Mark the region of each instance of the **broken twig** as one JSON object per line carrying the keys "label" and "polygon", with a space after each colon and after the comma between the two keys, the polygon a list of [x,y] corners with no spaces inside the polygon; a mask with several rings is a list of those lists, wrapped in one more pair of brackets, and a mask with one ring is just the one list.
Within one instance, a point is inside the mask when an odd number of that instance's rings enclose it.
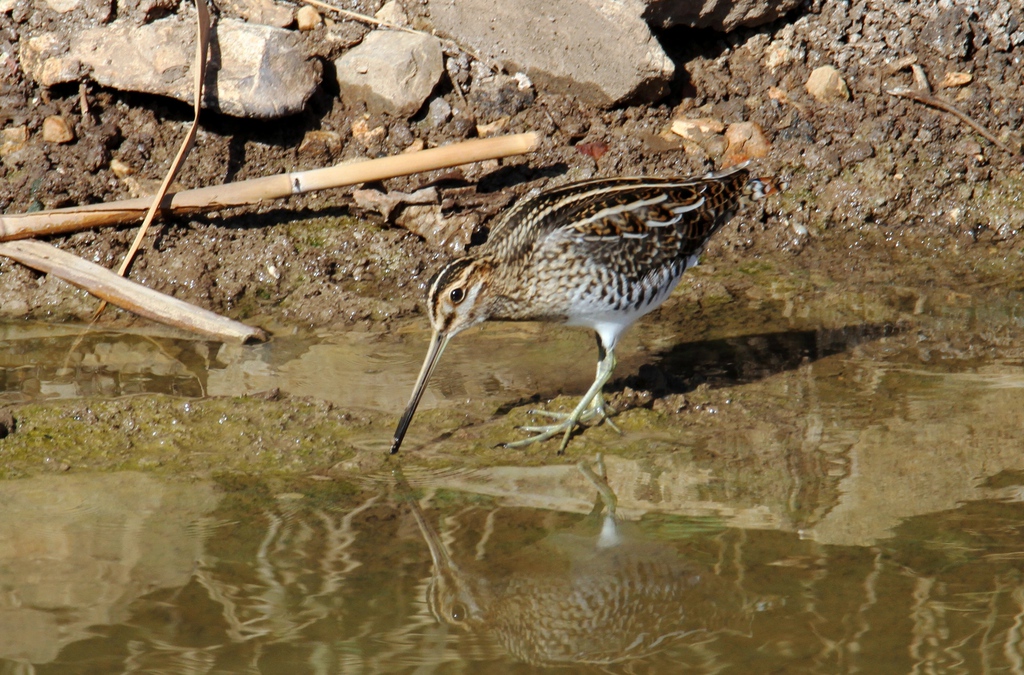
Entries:
{"label": "broken twig", "polygon": [[982,125],[952,105],[928,93],[908,88],[897,88],[885,91],[891,95],[911,99],[923,104],[949,113],[955,116],[973,129],[994,145],[1008,153],[1016,162],[1024,164],[1024,156],[1010,148]]}
{"label": "broken twig", "polygon": [[160,205],[172,182],[177,175],[184,160],[194,143],[198,129],[199,118],[202,105],[210,29],[210,18],[206,0],[194,0],[197,11],[197,28],[193,91],[194,95],[194,118],[176,156],[155,195],[136,236],[118,271],[118,275],[125,276],[134,258],[148,229],[160,208]]}
{"label": "broken twig", "polygon": [[251,327],[123,278],[106,268],[43,242],[29,240],[0,243],[0,254],[15,260],[27,266],[58,277],[110,303],[141,316],[193,332],[204,334],[216,339],[244,342],[263,341],[268,338],[262,329]]}

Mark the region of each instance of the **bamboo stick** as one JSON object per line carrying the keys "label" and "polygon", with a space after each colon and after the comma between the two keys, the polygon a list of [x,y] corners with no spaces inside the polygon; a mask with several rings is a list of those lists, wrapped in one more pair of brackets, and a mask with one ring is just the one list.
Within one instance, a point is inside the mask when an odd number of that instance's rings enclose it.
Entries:
{"label": "bamboo stick", "polygon": [[261,329],[248,326],[126,279],[103,267],[43,242],[29,240],[0,243],[0,254],[33,268],[58,277],[130,312],[189,331],[204,334],[216,339],[244,342],[264,341],[268,338]]}
{"label": "bamboo stick", "polygon": [[[176,213],[190,213],[261,203],[311,191],[368,182],[474,162],[511,156],[531,152],[539,145],[540,135],[535,132],[471,140],[412,153],[335,166],[183,191],[167,195],[162,202],[161,210]],[[4,241],[64,233],[103,226],[134,222],[143,216],[153,198],[143,198],[0,217],[0,241]]]}

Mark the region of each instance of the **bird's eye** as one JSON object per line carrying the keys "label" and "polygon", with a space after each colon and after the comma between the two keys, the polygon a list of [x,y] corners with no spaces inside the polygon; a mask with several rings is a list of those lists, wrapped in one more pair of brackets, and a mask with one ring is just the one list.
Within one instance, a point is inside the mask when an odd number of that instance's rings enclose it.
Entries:
{"label": "bird's eye", "polygon": [[467,612],[466,606],[460,602],[455,603],[451,609],[451,618],[453,622],[460,623],[466,618]]}
{"label": "bird's eye", "polygon": [[458,287],[451,290],[449,295],[450,299],[454,304],[458,304],[462,302],[465,296],[464,290]]}

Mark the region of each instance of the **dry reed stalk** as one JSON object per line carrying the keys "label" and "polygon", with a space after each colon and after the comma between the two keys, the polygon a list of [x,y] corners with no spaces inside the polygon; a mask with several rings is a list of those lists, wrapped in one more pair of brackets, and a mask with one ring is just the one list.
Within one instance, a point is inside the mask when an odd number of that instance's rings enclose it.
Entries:
{"label": "dry reed stalk", "polygon": [[[539,133],[532,132],[513,135],[471,140],[412,153],[335,166],[183,191],[165,196],[160,211],[178,214],[199,212],[261,203],[315,190],[339,187],[450,167],[463,164],[523,154],[535,150],[540,142]],[[0,241],[4,241],[71,232],[97,227],[134,222],[140,218],[151,204],[151,197],[0,217]]]}

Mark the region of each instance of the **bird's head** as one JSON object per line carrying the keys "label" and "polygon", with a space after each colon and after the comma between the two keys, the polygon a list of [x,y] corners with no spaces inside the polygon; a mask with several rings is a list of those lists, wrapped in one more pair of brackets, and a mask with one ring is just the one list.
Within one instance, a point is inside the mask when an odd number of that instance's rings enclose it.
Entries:
{"label": "bird's head", "polygon": [[390,453],[397,453],[429,379],[448,342],[454,335],[487,319],[490,315],[495,303],[495,296],[488,291],[495,267],[489,258],[473,258],[467,257],[454,260],[441,269],[428,284],[427,307],[434,333],[409,403],[396,429]]}
{"label": "bird's head", "polygon": [[434,332],[448,338],[487,319],[491,308],[490,295],[487,291],[492,276],[493,266],[488,259],[460,258],[449,263],[438,271],[428,284],[427,307]]}

